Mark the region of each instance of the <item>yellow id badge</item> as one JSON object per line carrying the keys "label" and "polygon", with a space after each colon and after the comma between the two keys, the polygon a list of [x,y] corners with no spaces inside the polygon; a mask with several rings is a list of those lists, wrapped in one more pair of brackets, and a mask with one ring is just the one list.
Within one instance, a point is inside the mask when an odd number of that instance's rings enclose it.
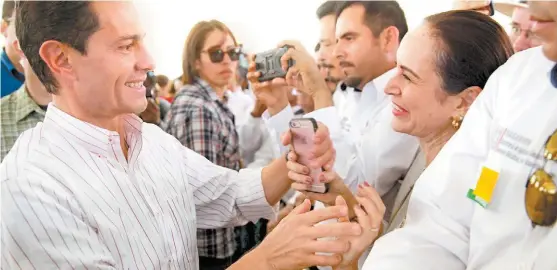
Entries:
{"label": "yellow id badge", "polygon": [[493,169],[489,168],[485,166],[482,166],[481,172],[476,185],[475,189],[470,189],[468,192],[467,197],[473,200],[485,209],[491,201],[492,197],[499,176],[499,172]]}

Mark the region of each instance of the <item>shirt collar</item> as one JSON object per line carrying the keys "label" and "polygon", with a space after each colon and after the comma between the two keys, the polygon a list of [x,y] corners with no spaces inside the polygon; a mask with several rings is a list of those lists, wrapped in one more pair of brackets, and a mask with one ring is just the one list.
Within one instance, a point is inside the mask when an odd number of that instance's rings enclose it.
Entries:
{"label": "shirt collar", "polygon": [[15,121],[18,122],[24,119],[32,113],[35,112],[43,116],[46,114],[31,97],[28,92],[26,87],[24,83],[14,94],[15,96]]}
{"label": "shirt collar", "polygon": [[[104,129],[86,122],[80,120],[66,113],[59,109],[52,103],[50,103],[44,119],[44,127],[51,132],[43,132],[47,135],[53,133],[60,136],[52,135],[61,138],[69,143],[80,146],[97,155],[118,160],[116,153],[122,151],[120,145],[120,137],[117,132]],[[141,143],[142,129],[142,125],[143,121],[137,116],[132,114],[122,116],[122,121],[127,142],[130,148],[129,154],[134,158],[140,153],[133,150]]]}
{"label": "shirt collar", "polygon": [[210,85],[204,80],[200,78],[197,78],[196,82],[200,87],[201,89],[203,94],[211,100],[214,101],[220,101],[219,97],[217,95]]}

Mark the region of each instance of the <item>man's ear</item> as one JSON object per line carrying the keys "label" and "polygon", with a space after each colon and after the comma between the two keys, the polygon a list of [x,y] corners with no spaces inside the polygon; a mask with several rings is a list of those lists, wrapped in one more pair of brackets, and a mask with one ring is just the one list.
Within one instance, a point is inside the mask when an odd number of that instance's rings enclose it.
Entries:
{"label": "man's ear", "polygon": [[64,44],[58,41],[52,40],[48,40],[42,44],[39,50],[39,54],[42,59],[46,64],[50,70],[54,74],[52,75],[72,74],[72,67],[70,63],[70,56],[69,54],[72,49]]}
{"label": "man's ear", "polygon": [[394,26],[390,26],[385,29],[384,29],[379,37],[382,50],[387,53],[396,51],[398,47],[399,43],[399,29]]}
{"label": "man's ear", "polygon": [[472,104],[476,99],[483,89],[477,86],[472,86],[467,88],[457,95],[459,98],[458,97],[459,104],[457,104],[454,117],[463,116],[463,118]]}

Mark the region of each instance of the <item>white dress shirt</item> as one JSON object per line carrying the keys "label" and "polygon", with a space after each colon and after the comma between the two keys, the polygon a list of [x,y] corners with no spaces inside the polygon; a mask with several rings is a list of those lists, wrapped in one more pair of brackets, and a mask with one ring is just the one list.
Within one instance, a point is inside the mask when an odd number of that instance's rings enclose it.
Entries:
{"label": "white dress shirt", "polygon": [[124,157],[118,133],[102,129],[68,115],[51,104],[42,123],[22,134],[0,167],[2,200],[2,268],[13,269],[198,269],[196,229],[240,226],[249,220],[254,222],[263,217],[272,219],[275,211],[267,203],[261,182],[261,170],[243,170],[239,172],[216,166],[200,155],[182,146],[177,140],[154,125],[144,123],[136,116],[130,115],[122,119],[126,135],[125,140],[129,146],[128,159]]}
{"label": "white dress shirt", "polygon": [[[555,248],[557,241],[557,226],[533,228],[525,210],[525,188],[529,175],[544,164],[541,154],[546,140],[557,127],[557,89],[550,84],[549,71],[555,64],[542,55],[542,49],[537,47],[516,54],[493,74],[482,92],[471,107],[460,129],[443,148],[416,183],[409,204],[405,226],[382,237],[376,242],[363,269],[386,270],[424,269],[455,270],[461,269],[488,270],[525,269],[548,270],[557,269],[557,260]],[[499,172],[499,177],[489,205],[485,208],[467,198],[467,190],[476,188],[480,167],[485,165]],[[557,162],[549,161],[544,169],[555,177],[557,170]]]}

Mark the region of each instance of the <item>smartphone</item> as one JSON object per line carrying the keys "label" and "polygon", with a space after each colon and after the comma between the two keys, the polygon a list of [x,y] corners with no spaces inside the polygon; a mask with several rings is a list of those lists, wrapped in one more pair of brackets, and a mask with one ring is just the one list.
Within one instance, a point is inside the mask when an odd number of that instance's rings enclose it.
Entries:
{"label": "smartphone", "polygon": [[[303,165],[309,168],[310,160],[309,156],[311,153],[312,148],[314,144],[314,135],[317,129],[317,122],[312,118],[295,118],[290,121],[290,129],[292,136],[292,144],[295,152],[298,156],[298,162]],[[326,193],[328,190],[328,185],[319,181],[319,175],[323,172],[323,168],[311,169],[310,167],[310,176],[313,181],[312,185],[308,191],[319,193]]]}

